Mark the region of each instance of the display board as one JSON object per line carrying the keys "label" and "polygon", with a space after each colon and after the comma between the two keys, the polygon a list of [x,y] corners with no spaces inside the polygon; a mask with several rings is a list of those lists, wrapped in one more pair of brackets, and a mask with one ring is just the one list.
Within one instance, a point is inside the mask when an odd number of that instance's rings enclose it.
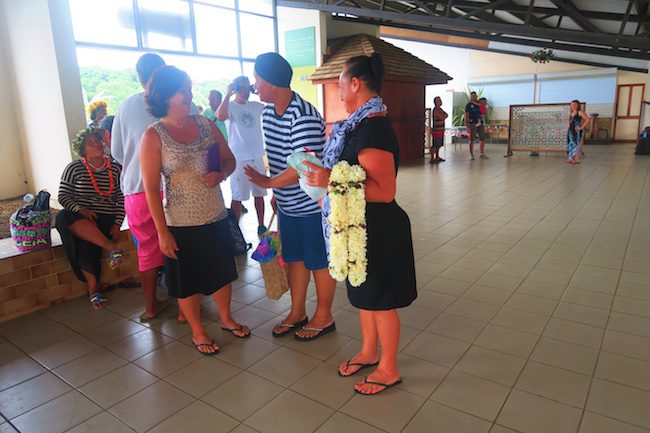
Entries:
{"label": "display board", "polygon": [[[510,105],[510,127],[508,143],[508,152],[507,156],[511,156],[515,151],[534,152],[566,152],[567,136],[567,122],[570,111],[570,103],[544,104]],[[581,102],[582,110],[585,111],[586,104]]]}

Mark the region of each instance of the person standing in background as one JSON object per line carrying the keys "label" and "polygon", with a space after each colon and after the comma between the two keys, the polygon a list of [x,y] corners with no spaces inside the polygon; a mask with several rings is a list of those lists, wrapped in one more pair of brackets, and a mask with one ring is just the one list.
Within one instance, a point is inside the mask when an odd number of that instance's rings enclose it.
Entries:
{"label": "person standing in background", "polygon": [[107,101],[101,100],[93,102],[89,105],[88,109],[88,113],[91,120],[88,126],[100,127],[101,122],[107,114],[107,105],[108,105]]}
{"label": "person standing in background", "polygon": [[432,136],[431,158],[430,163],[432,164],[446,161],[440,157],[439,154],[440,149],[444,144],[445,121],[448,115],[441,107],[442,105],[442,99],[438,96],[434,98],[434,108],[432,114],[433,119]]}
{"label": "person standing in background", "polygon": [[[266,189],[260,187],[252,183],[245,174],[244,169],[247,165],[253,167],[260,173],[266,173],[266,167],[264,161],[264,142],[262,134],[261,118],[264,105],[259,102],[249,101],[251,86],[248,78],[244,76],[239,76],[228,87],[227,92],[216,113],[217,120],[222,121],[229,120],[228,132],[229,140],[228,144],[237,162],[237,167],[231,177],[232,202],[231,207],[238,221],[242,215],[242,202],[247,201],[252,193],[254,199],[258,222],[258,236],[262,236],[267,230],[264,224],[265,204]],[[235,94],[235,100],[231,103],[230,98]]]}
{"label": "person standing in background", "polygon": [[[164,265],[164,259],[159,247],[155,226],[147,205],[140,165],[140,145],[143,134],[150,124],[158,120],[148,112],[145,103],[145,92],[139,92],[123,101],[118,108],[113,124],[111,136],[111,154],[122,166],[121,183],[124,196],[124,205],[131,233],[136,241],[141,284],[145,298],[145,310],[140,317],[141,322],[148,322],[157,316],[168,304],[157,300],[156,293],[159,269]],[[142,89],[146,89],[153,72],[166,63],[158,54],[147,53],[140,57],[135,66]],[[179,313],[178,321],[185,322],[183,315]]]}
{"label": "person standing in background", "polygon": [[221,121],[216,118],[216,113],[223,99],[222,92],[212,89],[209,94],[209,108],[205,109],[202,114],[209,119],[215,123],[222,133],[225,139],[228,140],[227,126],[226,126],[225,122]]}
{"label": "person standing in background", "polygon": [[476,92],[472,91],[470,94],[470,102],[466,105],[465,112],[465,122],[469,137],[470,160],[474,160],[474,140],[478,137],[480,144],[480,159],[490,159],[484,154],[485,146],[485,126],[481,121],[482,115]]}
{"label": "person standing in background", "polygon": [[573,100],[570,104],[570,111],[567,124],[568,128],[567,133],[567,145],[568,159],[567,163],[574,164],[580,164],[580,160],[581,142],[583,134],[583,130],[586,128],[590,121],[589,117],[581,110],[581,106],[579,100]]}

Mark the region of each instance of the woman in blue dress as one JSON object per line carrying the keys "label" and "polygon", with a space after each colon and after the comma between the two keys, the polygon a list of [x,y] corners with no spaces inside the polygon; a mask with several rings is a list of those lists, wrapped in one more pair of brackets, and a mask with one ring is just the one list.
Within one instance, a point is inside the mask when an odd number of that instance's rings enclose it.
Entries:
{"label": "woman in blue dress", "polygon": [[587,126],[590,120],[584,112],[580,109],[582,104],[577,100],[573,100],[570,105],[570,112],[568,120],[567,143],[568,163],[573,164],[580,164],[579,158],[581,151],[581,142],[583,134],[582,132]]}

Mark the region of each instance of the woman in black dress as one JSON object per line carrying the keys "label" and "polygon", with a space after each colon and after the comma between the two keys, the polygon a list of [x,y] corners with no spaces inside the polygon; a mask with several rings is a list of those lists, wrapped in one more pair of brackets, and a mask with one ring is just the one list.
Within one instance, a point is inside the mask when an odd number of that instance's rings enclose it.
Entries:
{"label": "woman in black dress", "polygon": [[[359,309],[363,336],[363,345],[360,353],[340,365],[339,374],[345,377],[350,376],[367,367],[378,366],[366,379],[354,387],[358,393],[372,396],[402,382],[397,363],[400,328],[400,320],[396,309],[410,305],[417,298],[414,259],[410,223],[407,215],[395,202],[396,180],[399,158],[399,143],[379,94],[384,74],[383,62],[378,54],[350,58],[339,78],[340,95],[350,116],[346,121],[337,124],[331,135],[324,153],[324,169],[305,163],[313,171],[304,173],[309,185],[327,187],[331,167],[339,161],[347,161],[350,165],[359,164],[366,172],[365,191],[366,195],[367,247],[367,280],[357,288],[347,281],[348,295],[351,304]],[[380,358],[378,348],[379,342],[382,348]],[[329,212],[326,204],[323,211]]]}

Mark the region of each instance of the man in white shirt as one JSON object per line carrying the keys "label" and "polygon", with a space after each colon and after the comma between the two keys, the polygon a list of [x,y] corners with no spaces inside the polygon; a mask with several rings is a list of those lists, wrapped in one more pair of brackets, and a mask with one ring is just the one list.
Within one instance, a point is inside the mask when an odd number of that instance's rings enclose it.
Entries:
{"label": "man in white shirt", "polygon": [[[246,166],[251,166],[261,173],[265,173],[266,169],[263,158],[264,154],[264,148],[261,124],[261,117],[264,105],[258,102],[249,101],[251,87],[248,77],[240,76],[228,87],[227,93],[217,111],[216,116],[219,121],[229,120],[228,134],[229,146],[237,162],[237,166],[231,177],[232,202],[231,207],[238,221],[242,212],[242,202],[248,200],[253,194],[258,221],[258,236],[267,231],[264,222],[265,203],[263,198],[266,194],[266,190],[252,183],[243,171]],[[235,94],[235,100],[230,103],[230,98]]]}
{"label": "man in white shirt", "polygon": [[[138,267],[146,303],[146,310],[140,317],[140,322],[148,322],[169,305],[159,301],[156,296],[156,292],[159,268],[164,264],[163,256],[159,248],[157,232],[146,201],[140,166],[140,144],[142,136],[147,128],[158,119],[149,113],[145,100],[145,92],[141,92],[129,97],[120,104],[114,119],[111,136],[111,154],[123,167],[121,178],[121,186],[125,199],[125,209],[130,229],[137,245],[138,259]],[[156,54],[148,53],[140,57],[136,65],[137,74],[142,87],[146,89],[151,77],[157,69],[165,64],[164,60]],[[179,321],[185,320],[179,312]]]}

